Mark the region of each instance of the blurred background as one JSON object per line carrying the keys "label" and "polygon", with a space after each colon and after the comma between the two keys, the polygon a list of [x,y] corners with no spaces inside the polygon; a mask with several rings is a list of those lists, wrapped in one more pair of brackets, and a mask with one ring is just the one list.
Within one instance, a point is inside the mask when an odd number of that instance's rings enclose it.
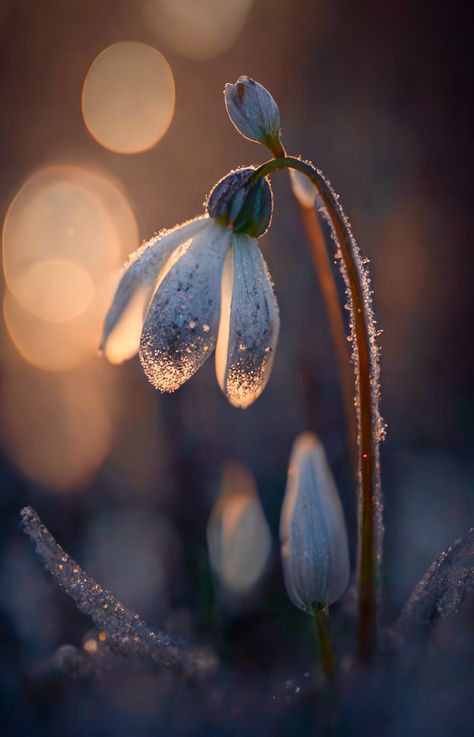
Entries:
{"label": "blurred background", "polygon": [[[355,558],[356,504],[335,360],[322,301],[286,175],[274,176],[275,211],[272,228],[261,242],[274,282],[281,313],[281,335],[271,379],[262,397],[246,412],[231,408],[217,387],[212,359],[174,396],[161,396],[148,385],[137,358],[115,367],[97,355],[101,323],[126,255],[155,232],[200,214],[206,193],[231,167],[265,161],[265,150],[240,138],[226,117],[222,94],[224,84],[245,73],[264,84],[279,103],[285,148],[312,160],[326,172],[340,196],[364,255],[370,258],[382,350],[382,412],[389,426],[381,457],[386,529],[384,581],[386,621],[392,621],[416,582],[441,550],[467,531],[474,518],[471,174],[473,161],[468,16],[422,0],[391,3],[300,0],[0,0],[0,208],[3,262],[0,385],[1,448],[0,679],[8,733],[25,735],[272,734],[304,734],[320,718],[286,685],[315,679],[316,647],[307,647],[312,625],[286,601],[279,560],[278,523],[291,445],[297,433],[311,428],[323,441],[342,496]],[[57,674],[50,662],[65,641],[79,648],[91,625],[47,579],[18,526],[20,508],[31,503],[62,544],[97,579],[156,626],[214,643],[241,678],[238,696],[205,710],[198,695],[167,677],[120,672],[74,682]],[[377,722],[365,697],[344,705],[338,733],[415,734],[461,734],[466,726],[465,696],[473,684],[472,607],[438,629],[415,686],[397,682]],[[346,649],[351,648],[350,594],[333,619]],[[248,559],[224,555],[228,541],[244,540]],[[322,724],[334,719],[323,703]]]}

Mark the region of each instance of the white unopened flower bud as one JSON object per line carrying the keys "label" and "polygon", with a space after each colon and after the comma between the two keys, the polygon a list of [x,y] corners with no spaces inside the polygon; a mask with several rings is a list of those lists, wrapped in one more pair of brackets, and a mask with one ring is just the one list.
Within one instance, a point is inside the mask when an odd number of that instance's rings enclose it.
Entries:
{"label": "white unopened flower bud", "polygon": [[312,433],[304,433],[296,439],[291,454],[287,485],[281,516],[280,532],[282,560],[285,583],[289,597],[297,607],[310,614],[317,608],[325,607],[338,599],[347,587],[350,569],[347,534],[341,502],[322,445]]}
{"label": "white unopened flower bud", "polygon": [[234,595],[243,595],[253,588],[264,572],[271,550],[271,534],[260,503],[255,482],[252,476],[244,466],[234,463],[226,463],[222,480],[220,496],[213,509],[207,526],[207,537],[210,562],[221,585],[226,591]]}
{"label": "white unopened flower bud", "polygon": [[247,139],[264,144],[273,152],[281,149],[280,134],[280,117],[278,107],[272,96],[263,86],[246,76],[241,76],[235,84],[226,84],[224,92],[226,108],[231,121],[240,133]]}
{"label": "white unopened flower bud", "polygon": [[290,168],[289,172],[292,189],[294,195],[301,205],[307,208],[313,208],[315,203],[317,194],[316,188],[309,178],[301,172]]}

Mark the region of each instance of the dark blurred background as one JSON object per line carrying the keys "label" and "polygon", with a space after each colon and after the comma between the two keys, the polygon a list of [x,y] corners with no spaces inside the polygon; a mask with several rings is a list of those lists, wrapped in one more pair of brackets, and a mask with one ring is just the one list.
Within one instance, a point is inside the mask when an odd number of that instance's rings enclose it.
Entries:
{"label": "dark blurred background", "polygon": [[[472,525],[473,507],[472,187],[473,155],[469,53],[472,33],[467,6],[417,1],[393,3],[293,0],[0,0],[0,195],[4,266],[1,360],[1,505],[0,622],[3,652],[0,669],[6,735],[308,734],[312,724],[335,729],[333,713],[318,715],[277,689],[287,673],[312,678],[317,650],[308,646],[312,625],[287,602],[279,564],[278,523],[291,444],[298,432],[311,428],[323,439],[343,500],[355,560],[356,498],[347,450],[336,366],[322,301],[286,175],[274,176],[275,210],[272,228],[262,242],[281,310],[281,336],[271,379],[262,397],[246,412],[231,408],[217,387],[212,360],[174,396],[160,396],[148,384],[136,358],[114,367],[96,355],[100,324],[125,255],[156,231],[200,214],[205,193],[233,166],[265,161],[265,150],[240,138],[226,117],[222,93],[223,85],[245,73],[264,84],[279,103],[285,148],[312,160],[326,172],[340,196],[364,255],[370,258],[382,350],[381,408],[389,430],[381,452],[385,506],[384,619],[389,623],[436,555]],[[18,524],[20,508],[33,505],[61,543],[94,576],[155,625],[215,643],[243,681],[231,709],[204,710],[205,693],[199,695],[164,677],[126,671],[73,681],[54,671],[50,658],[65,641],[79,648],[90,626],[44,574]],[[414,685],[395,684],[378,721],[366,693],[343,707],[337,734],[467,734],[467,695],[473,684],[472,606],[439,628]],[[247,592],[227,592],[209,566],[205,530],[229,460],[243,465],[254,478],[273,541],[264,572]],[[145,66],[136,77],[113,73],[134,49]],[[103,63],[113,44],[131,40],[148,46],[121,45],[119,62]],[[334,628],[344,630],[344,612],[336,607]],[[352,647],[350,628],[341,649]]]}

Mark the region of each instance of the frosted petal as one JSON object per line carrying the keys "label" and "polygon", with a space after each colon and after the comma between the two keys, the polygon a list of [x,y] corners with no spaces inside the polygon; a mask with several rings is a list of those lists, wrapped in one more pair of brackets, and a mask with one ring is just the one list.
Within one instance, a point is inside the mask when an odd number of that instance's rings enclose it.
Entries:
{"label": "frosted petal", "polygon": [[289,597],[297,607],[309,613],[316,604],[323,605],[332,603],[342,595],[348,583],[350,569],[347,534],[341,502],[323,448],[315,436],[310,433],[304,433],[297,438],[292,451],[280,527],[280,535],[282,546],[282,560],[285,583]]}
{"label": "frosted petal", "polygon": [[176,254],[176,260],[160,283],[147,314],[140,344],[140,360],[150,382],[160,391],[173,392],[193,375],[211,353],[215,346],[219,318],[221,277],[224,261],[229,248],[231,231],[215,223],[214,219],[209,219],[207,227],[203,230],[189,243],[184,244]]}
{"label": "frosted petal", "polygon": [[117,288],[111,305],[105,319],[100,349],[112,363],[120,363],[132,357],[138,350],[144,316],[154,291],[159,273],[174,250],[209,224],[209,217],[200,217],[165,232],[147,242],[131,255]]}
{"label": "frosted petal", "polygon": [[222,284],[221,316],[216,353],[216,374],[220,386],[231,404],[240,408],[246,408],[256,400],[265,387],[270,375],[279,332],[279,313],[269,273],[256,239],[243,234],[233,234],[233,249],[228,255],[224,269]]}

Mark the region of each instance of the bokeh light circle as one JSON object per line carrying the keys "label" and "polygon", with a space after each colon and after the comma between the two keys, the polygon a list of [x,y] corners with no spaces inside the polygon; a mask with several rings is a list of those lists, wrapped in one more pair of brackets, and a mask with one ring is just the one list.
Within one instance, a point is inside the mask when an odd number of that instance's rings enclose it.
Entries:
{"label": "bokeh light circle", "polygon": [[76,488],[89,481],[109,452],[112,438],[112,425],[109,407],[109,392],[104,391],[104,378],[89,366],[58,374],[39,371],[27,364],[8,356],[0,393],[3,411],[1,437],[10,454],[26,476],[56,491],[64,491]]}
{"label": "bokeh light circle", "polygon": [[145,11],[149,24],[160,36],[164,37],[173,49],[184,57],[197,60],[208,60],[225,52],[236,42],[246,22],[253,0],[233,0],[229,2],[221,0],[155,0],[148,0]]}
{"label": "bokeh light circle", "polygon": [[34,264],[16,279],[16,290],[19,297],[19,302],[34,315],[43,320],[53,322],[66,322],[77,317],[86,310],[94,295],[94,285],[86,270],[82,267],[69,261],[57,259],[48,259]]}
{"label": "bokeh light circle", "polygon": [[114,285],[126,254],[136,247],[138,240],[137,224],[129,202],[116,183],[95,171],[73,166],[52,166],[33,174],[15,196],[7,212],[3,229],[3,260],[6,285],[3,310],[4,320],[9,334],[19,353],[30,363],[45,370],[62,371],[72,368],[96,355],[103,318],[113,293]]}
{"label": "bokeh light circle", "polygon": [[145,151],[155,145],[167,131],[173,117],[175,104],[175,85],[171,68],[162,54],[152,46],[132,41],[124,41],[112,45],[101,52],[92,64],[86,76],[83,87],[82,102],[83,117],[88,131],[97,142],[106,148],[118,153],[129,154]]}

